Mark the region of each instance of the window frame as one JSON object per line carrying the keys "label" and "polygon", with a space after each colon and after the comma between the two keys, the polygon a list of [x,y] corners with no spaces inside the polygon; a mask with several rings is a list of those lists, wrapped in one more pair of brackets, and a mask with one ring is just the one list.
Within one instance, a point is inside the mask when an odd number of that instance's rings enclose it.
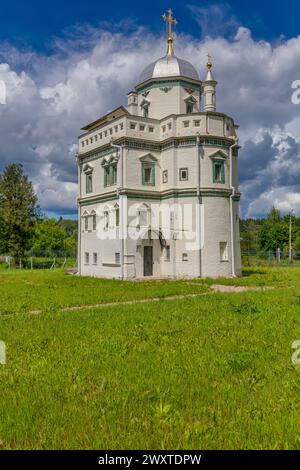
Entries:
{"label": "window frame", "polygon": [[228,242],[226,242],[222,241],[224,242],[219,242],[219,248],[220,258],[220,262],[229,262],[229,261]]}
{"label": "window frame", "polygon": [[162,180],[163,184],[169,183],[168,182],[168,170],[163,170],[162,175]]}
{"label": "window frame", "polygon": [[98,265],[98,254],[97,252],[93,252],[93,265]]}
{"label": "window frame", "polygon": [[163,248],[165,248],[164,253],[164,259],[166,262],[170,262],[171,258],[170,253],[170,245],[167,245]]}
{"label": "window frame", "polygon": [[84,217],[84,231],[87,232],[89,231],[89,217],[90,216],[86,215]]}
{"label": "window frame", "polygon": [[[155,186],[155,163],[151,162],[142,162],[142,185],[151,186]],[[145,170],[148,170],[146,169],[150,169],[150,181],[146,181],[145,178]]]}
{"label": "window frame", "polygon": [[85,186],[86,194],[89,194],[93,192],[93,173],[92,171],[89,171],[85,172]]}
{"label": "window frame", "polygon": [[97,216],[96,214],[92,214],[92,230],[95,231],[97,230]]}
{"label": "window frame", "polygon": [[[212,163],[213,165],[213,183],[221,184],[225,184],[225,161],[223,160],[218,159],[214,159]],[[220,172],[221,177],[220,178],[216,178],[216,167],[219,165],[221,165],[221,174]]]}
{"label": "window frame", "polygon": [[104,166],[104,187],[107,188],[105,187],[115,186],[117,183],[117,163],[114,163]]}
{"label": "window frame", "polygon": [[116,228],[120,227],[120,210],[119,206],[115,206],[115,220]]}
{"label": "window frame", "polygon": [[[184,167],[186,168],[179,168],[179,181],[187,181],[189,180],[188,169],[189,168]],[[185,170],[187,177],[185,178],[182,177],[182,172],[184,172]]]}

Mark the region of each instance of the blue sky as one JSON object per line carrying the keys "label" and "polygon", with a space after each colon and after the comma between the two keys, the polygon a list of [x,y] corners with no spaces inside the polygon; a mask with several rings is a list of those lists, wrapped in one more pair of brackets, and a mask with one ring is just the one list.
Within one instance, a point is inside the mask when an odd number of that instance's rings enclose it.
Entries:
{"label": "blue sky", "polygon": [[300,215],[300,107],[291,103],[292,82],[300,79],[300,2],[295,0],[264,0],[215,2],[191,0],[187,2],[156,0],[146,4],[139,1],[115,2],[102,2],[94,0],[87,2],[48,0],[1,2],[0,29],[0,79],[7,87],[7,104],[0,106],[0,172],[10,162],[22,162],[34,184],[43,210],[50,215],[76,216],[77,171],[74,159],[80,128],[113,108],[126,103],[126,95],[136,84],[140,73],[146,65],[165,53],[165,26],[160,16],[171,6],[179,23],[176,29],[175,51],[178,56],[190,60],[199,72],[200,77],[204,77],[206,56],[209,51],[214,57],[214,73],[219,83],[217,93],[218,110],[233,116],[240,125],[240,188],[243,195],[241,205],[242,217],[260,217],[265,215],[274,203],[284,213],[292,209]]}
{"label": "blue sky", "polygon": [[[202,1],[153,0],[149,3],[131,0],[124,1],[104,2],[97,0],[82,1],[38,0],[6,2],[2,0],[1,5],[0,30],[0,40],[9,40],[20,46],[31,46],[37,50],[44,51],[48,50],[53,36],[60,36],[64,30],[77,23],[85,22],[95,26],[106,21],[117,24],[127,18],[133,19],[137,23],[145,25],[155,32],[159,32],[164,26],[157,20],[163,11],[171,7],[175,11],[180,23],[180,30],[199,38],[199,29],[196,21],[192,18],[188,6],[195,5],[203,8],[216,2]],[[236,0],[230,0],[221,3],[228,8],[228,12],[244,25],[250,29],[254,38],[259,39],[276,40],[282,35],[289,38],[299,34],[300,1],[296,0],[251,0],[246,1]]]}

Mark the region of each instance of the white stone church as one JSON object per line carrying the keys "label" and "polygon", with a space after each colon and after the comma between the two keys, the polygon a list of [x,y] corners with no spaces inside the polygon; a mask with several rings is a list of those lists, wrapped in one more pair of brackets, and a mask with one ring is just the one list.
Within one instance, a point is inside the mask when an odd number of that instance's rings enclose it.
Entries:
{"label": "white stone church", "polygon": [[148,66],[142,71],[135,89],[129,93],[127,107],[121,106],[82,128],[84,132],[79,138],[79,151],[77,157],[79,181],[79,196],[78,200],[79,224],[78,274],[109,278],[132,279],[147,277],[160,278],[239,276],[241,272],[239,229],[238,151],[237,126],[231,117],[216,110],[216,82],[212,73],[212,61],[209,55],[205,80],[201,81],[197,71],[191,63],[176,56],[173,49],[172,25],[176,23],[170,10],[164,18],[168,25],[167,54]]}

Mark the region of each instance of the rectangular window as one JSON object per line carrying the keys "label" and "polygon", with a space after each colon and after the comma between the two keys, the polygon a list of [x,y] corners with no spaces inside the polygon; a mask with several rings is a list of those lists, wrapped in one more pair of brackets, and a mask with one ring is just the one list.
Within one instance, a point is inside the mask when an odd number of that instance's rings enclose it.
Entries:
{"label": "rectangular window", "polygon": [[96,231],[97,225],[96,215],[94,214],[92,217],[92,221],[93,231]]}
{"label": "rectangular window", "polygon": [[182,261],[186,262],[187,260],[188,262],[188,254],[187,253],[183,253],[182,256]]}
{"label": "rectangular window", "polygon": [[193,113],[193,109],[194,107],[193,103],[187,103],[186,108],[186,113],[189,114]]}
{"label": "rectangular window", "polygon": [[163,173],[163,183],[167,183],[168,181],[168,170],[164,170]]}
{"label": "rectangular window", "polygon": [[228,261],[228,243],[226,242],[220,242],[219,246],[220,250],[220,261],[225,262],[223,261]]}
{"label": "rectangular window", "polygon": [[145,125],[140,125],[139,128],[140,131],[144,131],[145,129]]}
{"label": "rectangular window", "polygon": [[225,170],[224,161],[213,161],[213,182],[216,183],[220,183],[224,184],[225,182]]}
{"label": "rectangular window", "polygon": [[82,147],[84,147],[84,141],[81,142]]}
{"label": "rectangular window", "polygon": [[88,217],[85,217],[84,222],[84,227],[85,231],[88,231],[88,227],[89,223],[88,225],[89,219]]}
{"label": "rectangular window", "polygon": [[110,186],[117,184],[117,165],[115,164],[111,165],[109,165],[104,168],[104,185],[105,187]]}
{"label": "rectangular window", "polygon": [[196,127],[200,127],[200,120],[195,120],[194,123],[195,128]]}
{"label": "rectangular window", "polygon": [[87,173],[86,176],[86,193],[91,193],[93,189],[92,188],[92,173]]}
{"label": "rectangular window", "polygon": [[149,132],[152,133],[154,132],[154,127],[149,127]]}
{"label": "rectangular window", "polygon": [[164,126],[166,125],[162,126],[162,132],[165,133],[166,131],[166,126]]}
{"label": "rectangular window", "polygon": [[166,248],[164,249],[165,253],[165,261],[170,261],[170,247],[169,245],[164,247]]}
{"label": "rectangular window", "polygon": [[183,121],[183,126],[184,128],[188,128],[189,126],[189,121]]}
{"label": "rectangular window", "polygon": [[90,138],[90,143],[93,143],[93,137]]}
{"label": "rectangular window", "polygon": [[144,118],[148,118],[149,114],[149,110],[148,106],[147,106],[143,108],[143,116]]}
{"label": "rectangular window", "polygon": [[120,253],[115,253],[115,264],[120,265]]}
{"label": "rectangular window", "polygon": [[93,264],[96,265],[97,265],[98,261],[98,254],[97,253],[93,253]]}
{"label": "rectangular window", "polygon": [[179,170],[179,180],[182,181],[188,181],[188,169],[186,168],[182,168],[180,169]]}
{"label": "rectangular window", "polygon": [[89,264],[89,253],[87,252],[85,252],[85,264]]}
{"label": "rectangular window", "polygon": [[118,126],[117,125],[115,126],[114,127],[115,132],[118,132]]}
{"label": "rectangular window", "polygon": [[111,127],[109,130],[110,135],[114,134],[113,133],[113,129]]}
{"label": "rectangular window", "polygon": [[150,185],[154,186],[155,184],[155,168],[154,164],[149,164],[144,163],[143,165],[142,163],[142,184],[145,185]]}
{"label": "rectangular window", "polygon": [[172,123],[168,123],[168,129],[171,130],[172,128]]}
{"label": "rectangular window", "polygon": [[99,133],[99,138],[102,139],[102,133]]}
{"label": "rectangular window", "polygon": [[123,130],[123,123],[121,123],[120,126],[120,130]]}
{"label": "rectangular window", "polygon": [[130,123],[130,129],[133,130],[136,128],[136,124],[134,123]]}

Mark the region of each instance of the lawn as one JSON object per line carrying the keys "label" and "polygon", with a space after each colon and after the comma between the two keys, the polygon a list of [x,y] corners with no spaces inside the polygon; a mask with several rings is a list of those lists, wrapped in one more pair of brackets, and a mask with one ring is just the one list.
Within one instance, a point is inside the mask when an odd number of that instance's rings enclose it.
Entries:
{"label": "lawn", "polygon": [[[279,286],[273,290],[225,294],[209,292],[211,280],[131,283],[72,277],[58,271],[0,273],[0,337],[7,345],[7,365],[0,365],[0,446],[4,449],[154,449],[300,449],[300,371],[291,361],[291,343],[300,338],[300,268],[248,268],[243,279],[217,282],[253,286]],[[63,312],[60,307],[158,297],[162,300],[133,305],[120,305]],[[191,293],[204,294],[193,298],[166,300],[166,296]],[[27,312],[35,309],[44,310],[39,316]]]}

